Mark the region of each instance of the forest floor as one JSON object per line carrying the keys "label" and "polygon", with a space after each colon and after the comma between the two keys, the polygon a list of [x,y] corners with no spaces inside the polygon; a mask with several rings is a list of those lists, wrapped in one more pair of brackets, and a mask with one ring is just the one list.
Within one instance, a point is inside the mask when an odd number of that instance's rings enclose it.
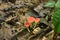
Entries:
{"label": "forest floor", "polygon": [[[52,7],[45,7],[45,3],[49,0],[0,0],[0,40],[53,40],[54,30],[54,26],[52,22],[52,16],[53,12],[52,14],[54,8]],[[32,17],[36,19],[37,17],[39,20],[39,22],[36,26],[33,22],[31,26],[27,27],[24,26],[24,24],[26,21],[27,16],[28,17]],[[59,40],[59,35],[58,38],[57,40]],[[31,20],[30,19],[30,21],[31,21]],[[34,29],[34,27],[35,27],[35,28]]]}

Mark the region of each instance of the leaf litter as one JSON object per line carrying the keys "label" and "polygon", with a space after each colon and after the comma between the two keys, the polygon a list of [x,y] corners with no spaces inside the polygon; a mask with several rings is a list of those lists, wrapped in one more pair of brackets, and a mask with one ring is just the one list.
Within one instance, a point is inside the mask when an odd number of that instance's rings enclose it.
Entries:
{"label": "leaf litter", "polygon": [[[1,31],[0,36],[0,40],[52,40],[52,39],[54,33],[53,29],[54,27],[51,20],[52,20],[51,17],[52,17],[51,12],[52,8],[51,7],[47,8],[49,7],[45,7],[46,5],[44,7],[44,3],[48,1],[46,0],[41,1],[43,0],[0,0],[0,33]],[[25,19],[30,16],[35,18],[39,18],[40,20],[40,21],[34,29],[35,23],[33,23],[35,22],[31,23],[30,27],[26,28],[24,25],[24,24],[27,20]],[[30,31],[31,32],[28,32],[28,28]]]}

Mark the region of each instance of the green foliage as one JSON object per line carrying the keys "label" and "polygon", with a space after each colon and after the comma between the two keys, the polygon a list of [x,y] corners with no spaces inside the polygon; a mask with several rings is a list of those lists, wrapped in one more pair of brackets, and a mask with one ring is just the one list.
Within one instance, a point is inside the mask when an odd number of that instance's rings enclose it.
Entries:
{"label": "green foliage", "polygon": [[55,27],[55,29],[54,27],[55,32],[60,33],[60,9],[56,9],[54,10],[53,19],[53,23]]}
{"label": "green foliage", "polygon": [[60,0],[57,0],[56,4],[53,0],[51,0],[49,1],[45,4],[45,7],[54,7],[54,11],[53,14],[54,12],[53,17],[53,23],[55,27],[54,26],[54,31],[58,33],[60,33],[60,8],[59,10],[60,6]]}
{"label": "green foliage", "polygon": [[60,0],[58,0],[56,4],[55,3],[55,7],[53,17],[53,23],[55,27],[54,28],[55,32],[60,33],[60,8],[59,10],[60,6]]}
{"label": "green foliage", "polygon": [[55,32],[60,33],[60,8],[59,10],[60,6],[60,0],[57,0],[57,3],[55,5],[53,17],[53,23],[55,27],[54,28]]}
{"label": "green foliage", "polygon": [[56,8],[60,8],[60,0],[58,0],[56,4],[55,5]]}
{"label": "green foliage", "polygon": [[54,1],[50,0],[43,6],[46,7],[54,7],[55,3]]}

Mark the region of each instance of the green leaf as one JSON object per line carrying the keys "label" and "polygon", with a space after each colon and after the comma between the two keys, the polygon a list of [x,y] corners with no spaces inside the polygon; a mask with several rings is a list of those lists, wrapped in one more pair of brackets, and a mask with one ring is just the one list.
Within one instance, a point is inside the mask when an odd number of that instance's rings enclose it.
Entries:
{"label": "green leaf", "polygon": [[56,9],[54,10],[53,19],[53,23],[55,27],[54,28],[55,32],[60,33],[60,9]]}
{"label": "green leaf", "polygon": [[60,0],[58,0],[56,4],[55,5],[56,8],[60,8]]}
{"label": "green leaf", "polygon": [[43,6],[46,7],[54,7],[55,3],[54,1],[49,1]]}
{"label": "green leaf", "polygon": [[57,29],[57,33],[60,33],[60,24],[59,24]]}

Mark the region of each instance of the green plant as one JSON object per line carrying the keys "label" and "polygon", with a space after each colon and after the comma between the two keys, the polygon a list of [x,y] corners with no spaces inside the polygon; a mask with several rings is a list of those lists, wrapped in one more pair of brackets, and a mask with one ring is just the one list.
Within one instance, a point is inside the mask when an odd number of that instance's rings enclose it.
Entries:
{"label": "green plant", "polygon": [[57,2],[55,2],[52,0],[51,0],[47,2],[45,6],[46,7],[54,7],[53,16],[53,23],[55,27],[54,26],[54,31],[58,33],[60,33],[60,8],[59,10],[60,6],[60,0],[57,0]]}
{"label": "green plant", "polygon": [[[52,0],[51,1],[51,2],[48,3],[44,6],[49,7],[54,7],[53,15],[53,19],[52,19],[54,26],[54,32],[56,33],[60,33],[60,0],[57,0],[57,2],[55,2],[55,5],[52,1]],[[56,35],[55,33],[54,37]],[[56,40],[55,38],[54,40]]]}
{"label": "green plant", "polygon": [[54,30],[56,33],[60,33],[60,8],[59,10],[60,6],[60,0],[58,0],[56,4],[55,5],[53,17],[53,23],[55,27]]}

